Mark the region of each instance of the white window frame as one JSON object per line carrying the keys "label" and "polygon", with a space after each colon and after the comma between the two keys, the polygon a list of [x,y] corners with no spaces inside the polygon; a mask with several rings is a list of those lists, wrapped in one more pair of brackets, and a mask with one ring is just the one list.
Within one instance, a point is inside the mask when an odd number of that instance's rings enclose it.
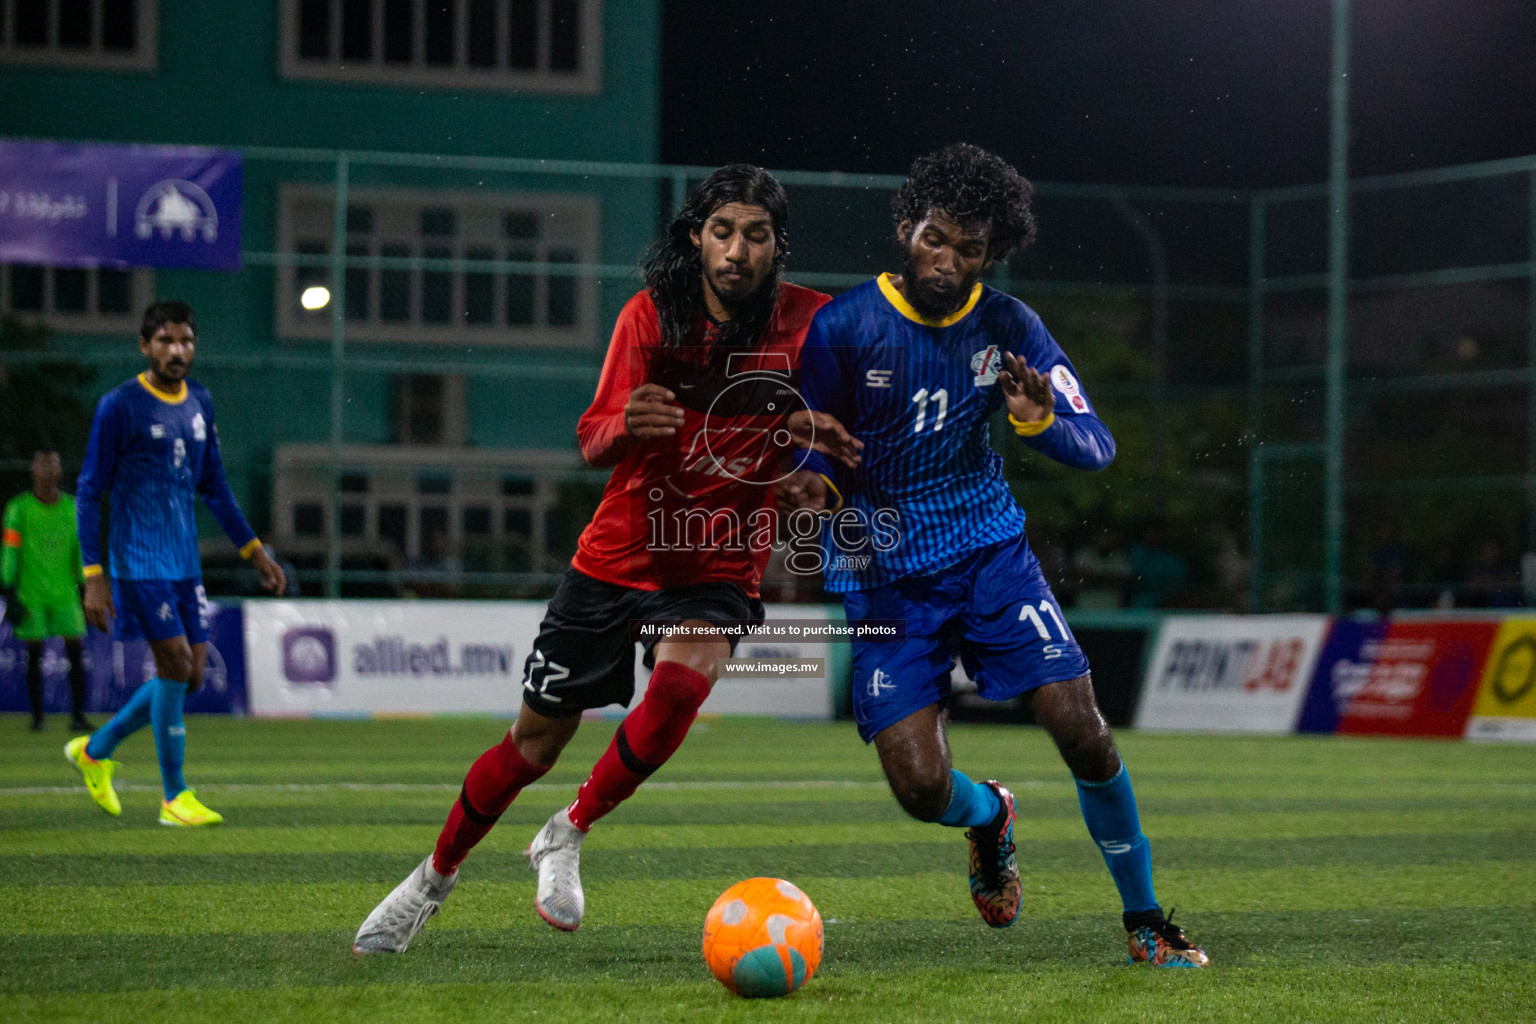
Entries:
{"label": "white window frame", "polygon": [[[551,43],[549,0],[539,0],[541,14],[536,69],[481,68],[468,65],[468,31],[467,0],[449,0],[457,5],[453,66],[428,65],[424,58],[424,4],[418,0],[413,5],[417,29],[413,43],[413,59],[409,62],[386,62],[383,57],[383,0],[372,0],[372,59],[365,61],[341,57],[341,0],[330,0],[332,54],[326,58],[300,58],[299,0],[280,0],[279,75],[286,78],[459,89],[469,88],[502,91],[594,95],[601,91],[603,0],[579,0],[578,68],[573,71],[554,71],[549,67]],[[497,50],[499,63],[509,63],[506,52],[510,0],[499,0],[497,15]]]}
{"label": "white window frame", "polygon": [[158,0],[136,0],[135,46],[130,52],[107,50],[102,47],[103,0],[92,0],[92,44],[88,49],[65,48],[58,44],[60,15],[59,0],[47,0],[49,7],[48,42],[41,46],[17,44],[15,33],[15,11],[17,0],[0,0],[0,13],[5,29],[0,48],[0,64],[43,65],[52,68],[84,69],[110,71],[152,71],[158,69]]}
{"label": "white window frame", "polygon": [[[570,235],[548,241],[539,239],[525,243],[541,253],[553,248],[573,250],[578,263],[596,263],[599,249],[599,205],[595,196],[557,193],[446,191],[384,188],[350,189],[348,206],[367,206],[387,210],[395,222],[413,221],[412,234],[374,229],[374,256],[383,244],[406,244],[417,258],[427,245],[451,246],[460,259],[468,248],[491,247],[504,255],[508,247],[523,244],[503,237],[501,225],[506,212],[527,212],[576,223]],[[465,311],[466,274],[474,271],[451,271],[451,322],[440,324],[423,322],[420,300],[422,270],[411,270],[411,313],[406,321],[385,321],[379,316],[382,270],[370,270],[370,318],[345,321],[348,341],[418,344],[443,344],[590,349],[595,344],[599,299],[597,280],[588,276],[575,277],[575,324],[550,326],[544,318],[529,326],[505,323],[505,273],[496,271],[492,324],[468,324]],[[283,185],[279,195],[279,252],[295,254],[301,241],[323,241],[328,252],[332,231],[333,192],[325,186]],[[323,340],[331,337],[331,309],[306,312],[299,306],[298,268],[287,264],[277,272],[277,323],[284,338]],[[431,208],[453,210],[459,231],[453,239],[438,241],[419,232],[420,213]],[[548,275],[535,276],[536,308],[548,317]],[[312,213],[313,223],[298,224],[304,206]]]}
{"label": "white window frame", "polygon": [[[25,320],[42,322],[52,330],[63,333],[120,333],[126,330],[136,334],[141,325],[142,313],[154,296],[154,276],[152,271],[141,269],[129,270],[130,278],[129,309],[120,313],[103,313],[99,311],[99,290],[100,280],[98,268],[63,268],[48,266],[40,267],[44,275],[43,310],[13,309],[11,291],[11,264],[0,264],[0,312]],[[84,269],[87,274],[87,309],[81,312],[56,310],[56,276],[59,270]]]}
{"label": "white window frame", "polygon": [[[448,509],[448,544],[459,555],[467,543],[505,544],[524,535],[506,529],[506,513],[511,510],[525,511],[529,517],[527,544],[531,572],[556,572],[565,567],[548,553],[547,515],[558,506],[560,481],[581,462],[574,452],[521,449],[449,449],[431,446],[394,445],[390,446],[348,446],[342,450],[345,473],[367,475],[370,484],[365,492],[343,492],[340,504],[364,509],[363,533],[338,537],[343,551],[384,553],[389,542],[379,534],[380,509],[398,505],[406,511],[406,546],[399,554],[407,561],[421,557],[421,511],[432,506]],[[324,445],[290,444],[277,446],[273,469],[273,540],[281,550],[304,554],[322,553],[333,530],[330,473],[332,451]],[[321,510],[321,533],[299,535],[293,530],[298,505],[318,505]],[[490,510],[489,532],[468,537],[463,530],[464,510],[473,506]],[[500,492],[503,477],[523,478],[532,482],[530,493],[511,495]],[[417,483],[424,474],[449,481],[445,493],[422,494]]]}

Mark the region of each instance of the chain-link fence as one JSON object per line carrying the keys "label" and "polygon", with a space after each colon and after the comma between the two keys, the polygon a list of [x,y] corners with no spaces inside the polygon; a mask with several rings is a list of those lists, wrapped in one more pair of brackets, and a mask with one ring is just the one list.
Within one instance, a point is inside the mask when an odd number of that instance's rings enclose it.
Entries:
{"label": "chain-link fence", "polygon": [[[599,497],[606,474],[585,467],[574,445],[575,421],[591,399],[614,316],[640,285],[636,263],[707,168],[265,149],[246,151],[244,270],[82,279],[94,302],[90,325],[60,310],[61,273],[11,266],[0,290],[7,310],[32,319],[17,298],[35,277],[54,340],[44,349],[10,326],[3,359],[13,382],[27,368],[68,365],[96,372],[78,391],[90,400],[140,368],[132,310],[113,321],[102,305],[110,290],[187,299],[198,309],[201,339],[194,373],[213,390],[231,480],[254,520],[312,594],[526,596],[550,591]],[[1038,243],[987,278],[1035,307],[1074,361],[1121,454],[1104,474],[1068,472],[997,436],[1036,546],[1065,602],[1080,608],[1195,607],[1265,610],[1320,608],[1325,600],[1324,514],[1327,204],[1324,186],[1253,192],[1037,184]],[[1350,606],[1508,603],[1521,600],[1520,554],[1536,548],[1536,389],[1531,384],[1536,352],[1536,159],[1352,182],[1350,294],[1343,454],[1347,473],[1343,576]],[[795,172],[781,175],[791,197],[789,280],[834,292],[898,267],[888,201],[900,178]],[[230,594],[252,585],[224,544],[208,541],[210,588]],[[27,433],[18,427],[2,467],[13,490],[25,484]],[[786,578],[770,588],[776,598],[817,594],[816,582]],[[55,425],[61,448],[79,444],[82,434]],[[85,415],[54,402],[56,420]]]}

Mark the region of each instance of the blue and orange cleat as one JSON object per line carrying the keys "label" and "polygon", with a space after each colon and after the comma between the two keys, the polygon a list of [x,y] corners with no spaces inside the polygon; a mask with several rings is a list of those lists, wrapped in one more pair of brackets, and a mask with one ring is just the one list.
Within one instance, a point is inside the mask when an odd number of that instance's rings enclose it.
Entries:
{"label": "blue and orange cleat", "polygon": [[984,784],[996,791],[1001,807],[997,820],[988,825],[971,827],[965,834],[970,844],[970,888],[973,900],[983,920],[991,927],[1000,928],[1010,926],[1018,916],[1022,901],[1022,887],[1016,862],[1013,829],[1016,814],[1014,797],[1009,790],[995,781],[989,780]]}
{"label": "blue and orange cleat", "polygon": [[1129,962],[1133,964],[1144,962],[1156,967],[1185,968],[1201,968],[1209,965],[1209,959],[1203,950],[1189,942],[1180,928],[1172,924],[1171,918],[1174,912],[1171,908],[1165,917],[1160,907],[1151,910],[1124,914],[1123,920],[1128,933]]}

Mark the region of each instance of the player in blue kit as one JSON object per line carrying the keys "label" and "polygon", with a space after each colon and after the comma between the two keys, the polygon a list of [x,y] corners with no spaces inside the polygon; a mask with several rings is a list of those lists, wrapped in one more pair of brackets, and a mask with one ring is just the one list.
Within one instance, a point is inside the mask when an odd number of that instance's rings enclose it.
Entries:
{"label": "player in blue kit", "polygon": [[[227,535],[257,570],[264,588],[280,594],[285,582],[282,569],[268,556],[238,506],[224,475],[210,392],[187,375],[197,343],[195,313],[185,302],[167,301],[151,304],[144,315],[138,344],[150,368],[109,392],[98,404],[76,493],[77,523],[86,579],[83,603],[87,620],[105,632],[114,619],[118,640],[147,639],[158,674],[143,684],[111,720],[89,736],[79,736],[65,745],[66,758],[80,770],[88,790],[99,806],[115,817],[122,809],[111,784],[114,750],[127,737],[147,724],[153,728],[164,790],[159,822],[166,826],[218,825],[223,817],[203,806],[182,778],[185,737],[182,712],[186,694],[201,684],[207,653],[208,623],[198,550],[194,498],[201,496]],[[100,498],[110,495],[110,586],[100,559]]]}
{"label": "player in blue kit", "polygon": [[956,144],[918,159],[893,202],[903,269],[849,290],[821,309],[813,320],[802,355],[802,393],[810,409],[831,415],[864,444],[862,464],[850,470],[812,451],[779,487],[780,506],[804,524],[806,510],[823,514],[821,556],[827,589],[843,594],[848,620],[905,620],[905,638],[898,642],[853,641],[853,697],[859,734],[874,745],[897,802],[917,819],[970,829],[972,899],[992,927],[1009,926],[1019,914],[1022,894],[1013,841],[1014,797],[996,781],[978,783],[953,768],[945,732],[952,660],[958,654],[983,697],[1000,700],[1029,693],[1037,721],[1049,732],[1076,781],[1082,811],[1122,897],[1131,962],[1199,968],[1209,961],[1162,912],[1153,893],[1151,862],[1128,775],[1094,696],[1087,660],[1067,624],[1024,534],[1025,516],[1002,477],[1002,460],[989,444],[989,420],[1003,405],[1022,443],[1064,465],[1096,471],[1113,461],[1115,442],[1086,396],[1075,369],[1035,313],[1020,301],[980,283],[986,269],[1033,239],[1032,188],[1009,164],[976,146]]}

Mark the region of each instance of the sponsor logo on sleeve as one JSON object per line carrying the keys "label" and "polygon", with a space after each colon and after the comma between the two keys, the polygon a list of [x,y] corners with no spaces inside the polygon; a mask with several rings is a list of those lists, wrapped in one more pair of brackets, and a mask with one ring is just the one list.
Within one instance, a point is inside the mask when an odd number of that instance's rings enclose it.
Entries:
{"label": "sponsor logo on sleeve", "polygon": [[1085,413],[1090,410],[1078,382],[1070,370],[1063,364],[1059,364],[1052,368],[1050,375],[1053,385],[1066,399],[1070,408],[1079,413]]}

